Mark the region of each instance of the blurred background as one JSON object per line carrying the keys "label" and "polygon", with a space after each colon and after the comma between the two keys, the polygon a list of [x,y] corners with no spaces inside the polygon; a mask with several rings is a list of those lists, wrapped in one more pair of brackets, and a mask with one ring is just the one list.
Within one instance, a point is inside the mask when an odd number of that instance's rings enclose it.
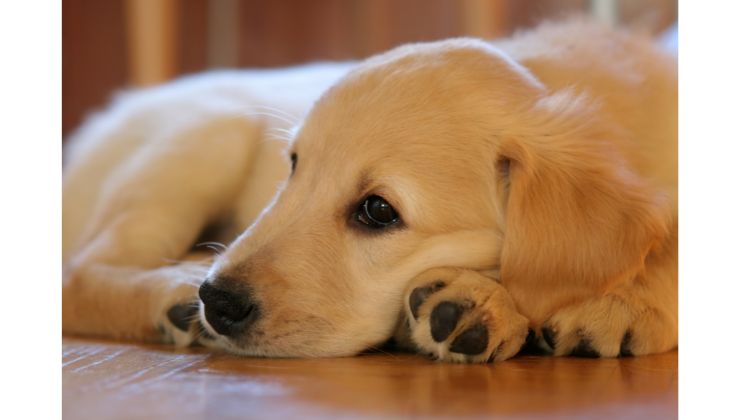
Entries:
{"label": "blurred background", "polygon": [[296,64],[310,61],[360,59],[403,43],[432,40],[465,35],[493,39],[533,25],[544,19],[553,19],[579,13],[592,15],[610,24],[625,25],[658,33],[670,26],[677,18],[677,0],[62,0],[63,41],[63,139],[79,125],[86,115],[106,104],[113,93],[121,89],[154,85],[185,74],[220,68],[272,67]]}

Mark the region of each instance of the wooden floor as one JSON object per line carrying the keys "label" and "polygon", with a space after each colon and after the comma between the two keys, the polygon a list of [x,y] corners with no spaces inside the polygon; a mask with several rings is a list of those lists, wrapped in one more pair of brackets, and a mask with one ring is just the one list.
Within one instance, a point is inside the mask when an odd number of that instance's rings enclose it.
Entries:
{"label": "wooden floor", "polygon": [[255,418],[259,419],[436,417],[493,416],[525,418],[531,417],[660,419],[677,417],[677,353],[634,358],[601,360],[539,357],[522,357],[492,365],[459,365],[435,363],[418,356],[403,354],[372,354],[340,359],[288,360],[241,358],[200,349],[180,351],[165,347],[65,338],[63,342],[63,415],[65,419],[188,419]]}

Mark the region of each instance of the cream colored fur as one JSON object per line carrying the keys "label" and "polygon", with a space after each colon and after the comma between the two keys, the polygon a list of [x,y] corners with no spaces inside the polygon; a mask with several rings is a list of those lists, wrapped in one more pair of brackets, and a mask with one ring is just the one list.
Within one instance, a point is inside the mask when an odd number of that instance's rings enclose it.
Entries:
{"label": "cream colored fur", "polygon": [[[506,359],[517,353],[531,328],[538,343],[544,344],[543,327],[554,333],[554,354],[569,354],[584,338],[601,356],[616,356],[627,340],[632,354],[666,351],[677,346],[677,87],[675,58],[660,51],[651,40],[578,21],[543,26],[532,32],[491,44],[471,38],[403,46],[360,63],[323,64],[285,70],[217,73],[187,78],[161,87],[126,94],[79,129],[66,155],[63,194],[64,257],[63,332],[145,340],[172,340],[184,346],[199,338],[195,328],[181,332],[166,319],[167,309],[196,298],[198,283],[223,277],[249,286],[264,312],[247,340],[201,340],[206,344],[249,355],[309,357],[351,355],[395,336],[413,348],[444,360],[475,362]],[[350,213],[370,194],[383,196],[399,213],[403,226],[369,233],[352,225]],[[468,309],[449,339],[438,343],[430,335],[430,313],[441,300],[465,302]],[[203,228],[217,221],[225,225],[220,241],[234,241],[213,261],[193,261],[188,254]],[[487,326],[488,344],[479,356],[450,352],[451,340],[476,322]],[[417,320],[411,313],[409,294],[432,281],[446,285],[420,306]],[[297,170],[290,178],[289,152],[298,154]]]}

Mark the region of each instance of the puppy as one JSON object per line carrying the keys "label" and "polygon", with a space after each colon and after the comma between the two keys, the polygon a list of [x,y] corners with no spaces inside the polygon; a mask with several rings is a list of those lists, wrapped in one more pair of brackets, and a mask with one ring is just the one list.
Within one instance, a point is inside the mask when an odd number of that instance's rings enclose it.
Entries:
{"label": "puppy", "polygon": [[[583,20],[551,24],[494,44],[466,38],[403,46],[360,63],[321,64],[283,70],[210,73],[125,95],[81,127],[66,152],[63,192],[63,332],[139,340],[171,341],[182,347],[196,342],[245,355],[277,357],[350,356],[394,337],[401,344],[440,360],[462,362],[500,361],[514,356],[526,342],[550,354],[612,357],[665,352],[677,346],[677,81],[675,57],[660,51],[650,39],[609,30]],[[199,258],[197,244],[230,242],[213,257]]]}

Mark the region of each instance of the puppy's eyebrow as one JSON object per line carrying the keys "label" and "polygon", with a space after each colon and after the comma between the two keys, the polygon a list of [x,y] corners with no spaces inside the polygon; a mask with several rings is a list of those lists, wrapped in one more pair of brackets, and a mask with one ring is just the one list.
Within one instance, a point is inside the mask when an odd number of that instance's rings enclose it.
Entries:
{"label": "puppy's eyebrow", "polygon": [[406,211],[396,191],[398,189],[404,191],[412,191],[402,180],[396,177],[392,177],[373,172],[367,169],[360,173],[356,187],[356,192],[353,198],[356,201],[361,200],[372,194],[380,195],[390,203],[398,211]]}
{"label": "puppy's eyebrow", "polygon": [[365,170],[360,174],[359,180],[357,184],[356,190],[360,196],[368,193],[370,188],[372,184],[372,178],[370,175],[369,171]]}
{"label": "puppy's eyebrow", "polygon": [[346,197],[346,206],[342,211],[349,215],[351,215],[357,210],[358,202],[367,196],[372,185],[372,182],[368,171],[361,172],[356,185],[350,196]]}
{"label": "puppy's eyebrow", "polygon": [[[376,176],[369,170],[365,170],[360,173],[356,188],[356,195],[355,199],[363,199],[371,193],[383,195],[387,199],[391,199],[394,197],[389,197],[390,193],[389,189],[382,184],[390,182],[390,180],[385,177],[380,177]],[[391,182],[387,185],[393,185]]]}

